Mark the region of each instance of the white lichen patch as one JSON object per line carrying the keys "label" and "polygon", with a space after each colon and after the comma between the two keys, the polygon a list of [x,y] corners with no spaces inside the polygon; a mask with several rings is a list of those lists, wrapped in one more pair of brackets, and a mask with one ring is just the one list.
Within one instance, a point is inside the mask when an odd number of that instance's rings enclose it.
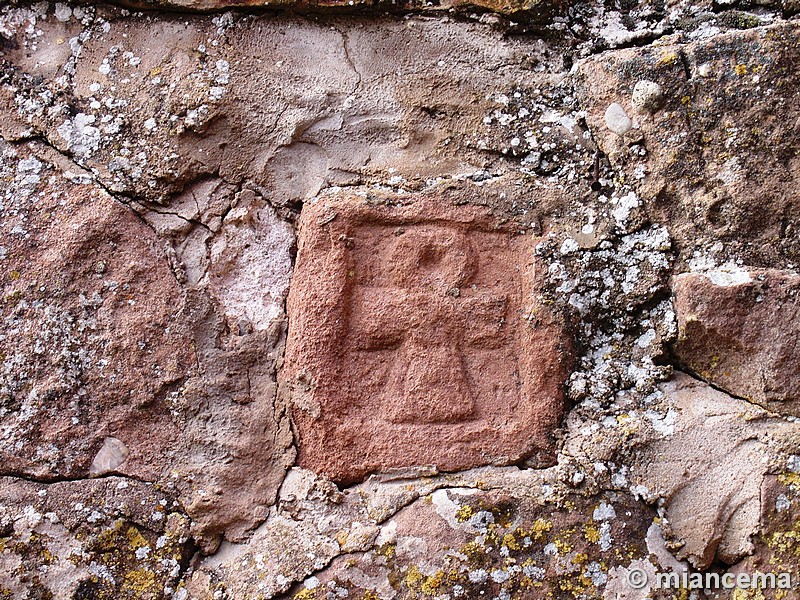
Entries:
{"label": "white lichen patch", "polygon": [[593,511],[592,518],[596,521],[603,521],[612,520],[616,518],[616,512],[614,508],[610,503],[603,502]]}
{"label": "white lichen patch", "polygon": [[776,497],[775,506],[775,510],[779,513],[783,512],[790,509],[792,504],[791,500],[784,494],[781,494]]}
{"label": "white lichen patch", "polygon": [[37,2],[28,7],[15,7],[7,5],[0,9],[0,36],[11,39],[21,30],[26,36],[26,40],[31,40],[37,38],[37,25],[38,21],[46,17],[48,9],[48,2]]}
{"label": "white lichen patch", "polygon": [[97,120],[95,116],[79,113],[74,118],[65,120],[57,129],[57,132],[64,142],[66,146],[67,151],[71,153],[78,159],[86,159],[90,158],[100,145],[101,137],[100,130],[94,125]]}
{"label": "white lichen patch", "polygon": [[619,198],[612,197],[611,203],[615,205],[611,212],[611,214],[617,223],[622,226],[626,225],[632,210],[640,206],[640,202],[636,194],[632,191]]}
{"label": "white lichen patch", "polygon": [[787,460],[787,468],[790,472],[800,474],[800,455],[791,455]]}
{"label": "white lichen patch", "polygon": [[652,410],[647,410],[643,413],[650,421],[655,431],[665,437],[669,437],[673,435],[675,430],[675,423],[678,415],[676,411],[672,409],[668,409],[668,411],[663,415],[659,412]]}
{"label": "white lichen patch", "polygon": [[[465,527],[463,520],[460,521],[457,516],[460,505],[455,502],[450,498],[450,494],[464,496],[468,496],[474,494],[476,490],[463,488],[465,489],[438,490],[431,495],[431,499],[437,514],[447,522],[449,526],[455,529],[460,529]],[[469,526],[469,522],[465,525]]]}
{"label": "white lichen patch", "polygon": [[707,278],[715,285],[725,287],[740,285],[752,282],[752,277],[747,269],[741,266],[737,261],[730,259],[721,264],[717,264],[717,257],[724,252],[721,244],[717,244],[708,252],[695,251],[689,262],[689,268],[691,272],[701,274]]}
{"label": "white lichen patch", "polygon": [[751,282],[752,278],[748,270],[742,268],[732,262],[728,262],[715,269],[710,270],[703,273],[714,285],[726,287],[739,285]]}
{"label": "white lichen patch", "polygon": [[[570,394],[577,400],[589,397],[599,400],[609,399],[615,390],[633,387],[647,393],[665,374],[665,369],[654,364],[653,357],[661,353],[664,342],[673,338],[676,333],[675,314],[670,302],[665,300],[639,313],[637,307],[648,302],[654,295],[666,293],[668,275],[671,263],[671,243],[668,232],[662,226],[622,236],[616,243],[604,241],[597,248],[574,251],[566,254],[561,251],[566,241],[557,250],[554,243],[544,242],[537,247],[537,253],[549,263],[548,274],[553,290],[552,300],[576,312],[584,321],[579,330],[585,352],[570,379]],[[602,325],[606,320],[614,325],[613,330]],[[636,195],[629,195],[630,203],[636,202]]]}

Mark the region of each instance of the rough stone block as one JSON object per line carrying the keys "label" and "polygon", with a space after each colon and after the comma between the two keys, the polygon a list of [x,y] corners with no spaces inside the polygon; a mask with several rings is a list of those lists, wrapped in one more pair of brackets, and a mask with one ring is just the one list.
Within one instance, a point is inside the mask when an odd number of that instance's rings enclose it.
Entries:
{"label": "rough stone block", "polygon": [[790,272],[774,270],[739,270],[734,273],[719,271],[704,274],[688,273],[677,276],[674,293],[680,336],[674,348],[681,362],[706,380],[736,396],[747,399],[781,414],[800,415],[800,381],[796,376],[800,363],[800,346],[796,343],[800,328],[800,277]]}
{"label": "rough stone block", "polygon": [[294,422],[300,439],[299,464],[342,482],[356,481],[368,473],[417,465],[433,465],[446,472],[486,464],[509,464],[535,455],[540,464],[553,454],[552,432],[562,412],[567,345],[559,320],[534,301],[538,278],[532,250],[538,240],[492,218],[484,208],[454,205],[443,197],[398,198],[379,202],[359,196],[339,193],[305,205],[301,219],[298,260],[288,303],[290,326],[283,380],[292,397]]}

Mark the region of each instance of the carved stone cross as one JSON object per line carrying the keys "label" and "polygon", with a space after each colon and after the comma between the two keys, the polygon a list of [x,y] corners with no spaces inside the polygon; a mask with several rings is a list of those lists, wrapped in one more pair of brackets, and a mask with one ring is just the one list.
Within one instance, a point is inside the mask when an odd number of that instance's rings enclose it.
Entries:
{"label": "carved stone cross", "polygon": [[354,314],[359,318],[351,318],[349,334],[360,349],[367,351],[394,350],[394,355],[381,405],[385,418],[392,422],[422,423],[457,422],[476,418],[476,386],[466,364],[466,356],[472,349],[500,347],[507,342],[505,325],[508,295],[474,291],[469,286],[477,267],[477,257],[465,233],[433,227],[421,227],[398,237],[390,252],[388,270],[388,286],[359,286],[353,297]]}
{"label": "carved stone cross", "polygon": [[541,464],[554,452],[551,434],[563,410],[563,389],[570,350],[558,319],[533,302],[537,281],[532,251],[537,240],[519,234],[519,227],[498,224],[483,207],[455,206],[442,197],[404,198],[392,203],[372,203],[362,198],[341,193],[304,205],[300,229],[298,258],[288,303],[289,328],[285,365],[280,375],[281,389],[288,395],[299,443],[299,464],[344,483],[360,480],[368,473],[429,464],[446,471],[488,464],[508,464],[532,457]]}

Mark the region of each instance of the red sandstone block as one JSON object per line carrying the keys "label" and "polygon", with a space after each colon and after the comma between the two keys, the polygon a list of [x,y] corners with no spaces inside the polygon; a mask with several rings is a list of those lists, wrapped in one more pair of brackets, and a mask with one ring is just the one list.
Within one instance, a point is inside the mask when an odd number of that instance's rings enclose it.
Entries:
{"label": "red sandstone block", "polygon": [[736,396],[744,398],[777,413],[800,416],[800,379],[796,376],[800,368],[800,276],[788,271],[755,269],[731,271],[719,270],[704,273],[685,273],[676,277],[673,291],[680,336],[675,345],[676,354],[684,366],[707,381]]}
{"label": "red sandstone block", "polygon": [[393,197],[391,202],[379,202],[345,192],[323,197],[304,206],[300,226],[298,259],[288,300],[289,333],[282,382],[290,391],[293,419],[299,440],[299,465],[349,484],[372,472],[419,465],[433,465],[443,472],[491,464],[511,464],[530,457],[540,463],[553,459],[553,432],[564,409],[563,389],[570,351],[561,323],[543,306],[534,304],[539,275],[534,265],[533,249],[538,240],[494,219],[484,207],[456,206],[444,196]]}

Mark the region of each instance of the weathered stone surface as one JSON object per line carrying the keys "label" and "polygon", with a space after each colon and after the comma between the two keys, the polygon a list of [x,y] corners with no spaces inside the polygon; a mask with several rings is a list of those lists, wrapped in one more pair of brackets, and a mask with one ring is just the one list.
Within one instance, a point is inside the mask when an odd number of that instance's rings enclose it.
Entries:
{"label": "weathered stone surface", "polygon": [[[753,539],[755,548],[753,554],[737,564],[733,571],[747,573],[762,572],[778,574],[788,573],[795,583],[800,575],[800,567],[798,563],[798,540],[800,536],[800,460],[797,455],[792,455],[776,476],[772,475],[765,480],[762,489],[762,497],[759,532]],[[780,598],[780,590],[765,591],[765,598]]]}
{"label": "weathered stone surface", "polygon": [[189,521],[173,495],[153,485],[116,477],[90,481],[67,482],[44,485],[22,481],[16,478],[0,477],[0,595],[5,598],[71,600],[82,598],[131,598],[154,599],[169,596],[181,597],[181,579],[195,550],[189,536]]}
{"label": "weathered stone surface", "polygon": [[[0,453],[4,458],[0,472],[50,481],[116,473],[174,486],[192,518],[193,534],[210,548],[222,534],[237,540],[262,520],[294,455],[288,417],[276,408],[275,364],[284,336],[283,302],[288,283],[293,235],[261,198],[246,191],[229,195],[225,218],[214,224],[214,194],[206,189],[211,207],[182,218],[174,214],[142,217],[90,181],[87,173],[40,143],[3,148],[2,177],[12,184],[4,191],[1,228],[6,232],[0,251],[4,265],[1,350],[3,359]],[[270,248],[261,259],[243,245]],[[222,494],[222,489],[241,489],[239,494]],[[212,223],[219,235],[201,222]],[[197,229],[206,233],[199,243]]]}
{"label": "weathered stone surface", "polygon": [[187,587],[193,597],[207,599],[227,587],[249,597],[325,598],[328,592],[351,597],[407,598],[453,594],[477,598],[489,593],[552,593],[554,598],[573,597],[572,593],[601,594],[604,588],[631,591],[623,582],[625,569],[642,564],[653,570],[655,565],[672,566],[651,510],[621,494],[589,497],[554,492],[555,470],[526,470],[492,467],[455,474],[419,478],[413,471],[395,479],[374,477],[341,493],[328,481],[296,468],[288,476],[275,511],[248,544],[224,544],[218,554],[199,563]]}
{"label": "weathered stone surface", "polygon": [[293,467],[282,486],[278,502],[263,525],[258,528],[247,544],[223,542],[218,553],[200,562],[187,586],[197,598],[209,598],[221,589],[234,589],[245,596],[263,595],[269,597],[285,592],[296,582],[300,582],[329,564],[331,560],[345,552],[362,552],[374,547],[381,525],[405,507],[443,487],[475,488],[479,486],[503,488],[514,484],[539,489],[547,480],[547,471],[523,471],[512,468],[485,468],[449,475],[440,475],[429,469],[415,469],[389,476],[374,476],[355,486],[341,491],[329,480],[306,470]]}
{"label": "weathered stone surface", "polygon": [[[268,598],[284,594],[410,597],[457,591],[527,597],[645,599],[658,593],[626,586],[631,571],[706,566],[751,571],[761,565],[796,571],[797,424],[681,376],[659,387],[678,363],[670,348],[679,333],[671,287],[676,272],[716,272],[733,264],[782,269],[787,282],[798,265],[796,140],[798,135],[796,2],[546,3],[560,14],[550,18],[533,5],[480,4],[514,14],[513,21],[467,4],[290,5],[293,11],[246,7],[201,14],[220,4],[156,4],[141,14],[108,4],[21,1],[0,6],[0,283],[11,295],[3,303],[2,473],[15,476],[0,498],[1,591],[21,598],[62,597]],[[506,395],[540,365],[518,360],[553,350],[523,340],[508,318],[491,338],[480,325],[505,295],[508,308],[526,308],[578,355],[565,389],[571,403],[545,469],[491,466],[447,475],[418,464],[344,488],[295,464],[308,464],[289,423],[290,395],[301,435],[315,410],[313,393],[276,393],[286,331],[284,304],[292,275],[296,224],[313,231],[340,231],[330,247],[355,265],[326,318],[346,309],[338,336],[324,337],[312,328],[313,312],[291,318],[322,348],[332,369],[331,398],[344,404],[371,386],[366,424],[379,421],[396,437],[377,452],[372,466],[347,465],[364,474],[401,450],[447,452],[462,465],[504,462],[475,450],[462,435],[450,451],[439,433],[410,444],[400,435],[414,418],[439,432],[483,422],[497,427],[508,403],[489,420],[464,421],[498,390]],[[347,197],[365,192],[367,216],[408,212],[416,202],[448,214],[434,223],[423,214],[400,235],[384,236],[374,218],[366,229],[352,226]],[[459,260],[449,261],[443,281],[474,278],[457,296],[433,295],[426,314],[441,317],[438,329],[416,312],[437,278],[413,264],[437,244]],[[502,515],[528,530],[541,518],[554,528],[529,548],[500,543],[475,557],[458,551],[481,537],[511,534]],[[485,533],[459,528],[457,512],[509,507]],[[753,344],[759,376],[793,352],[787,335],[772,349]],[[157,546],[170,529],[152,516],[164,499],[180,532],[168,558]],[[734,342],[724,342],[733,365],[721,390],[753,379]],[[118,302],[93,265],[134,282]],[[541,588],[522,589],[518,571],[528,559],[543,570]],[[135,524],[150,548],[128,548],[128,525],[113,530],[114,519]],[[326,200],[347,207],[326,224],[310,218]],[[754,308],[742,334],[777,319]],[[356,281],[362,270],[380,262],[375,286]],[[383,403],[399,387],[414,409]],[[308,451],[322,457],[324,431],[313,432]],[[602,501],[615,507],[614,522],[594,513]],[[45,510],[57,513],[65,529],[45,527]],[[530,411],[515,410],[507,422],[537,421]],[[392,560],[383,549],[393,526],[398,534]],[[68,507],[79,504],[86,523],[73,524]],[[447,411],[450,396],[478,397]],[[99,256],[107,241],[118,244],[109,261]],[[692,345],[692,356],[703,357],[707,336]],[[790,400],[763,403],[788,415]],[[462,268],[472,247],[478,271]],[[775,376],[782,393],[791,388],[790,378]],[[154,492],[125,495],[124,484]],[[534,264],[534,282],[518,277]],[[372,303],[375,290],[392,302]],[[70,387],[52,387],[68,374]],[[331,285],[324,269],[316,284]]]}
{"label": "weathered stone surface", "polygon": [[[327,27],[298,16],[260,18],[233,12],[210,16],[165,15],[157,17],[124,18],[117,9],[87,7],[63,22],[46,10],[10,14],[5,26],[10,32],[4,56],[10,86],[0,88],[3,135],[15,140],[33,131],[42,133],[52,144],[93,170],[108,189],[133,197],[165,203],[194,184],[218,177],[233,184],[251,180],[269,191],[273,205],[291,205],[315,195],[321,187],[396,179],[404,186],[417,189],[431,179],[504,169],[504,156],[489,149],[509,142],[519,131],[499,133],[482,121],[503,105],[522,79],[541,80],[546,91],[559,81],[550,65],[562,66],[560,56],[541,51],[541,42],[521,42],[477,22],[469,24],[412,16],[405,20],[385,17],[355,20],[328,18]],[[27,29],[47,31],[44,39],[26,34]],[[56,41],[78,38],[72,46]],[[559,99],[553,104],[569,112]]]}
{"label": "weathered stone surface", "polygon": [[[683,260],[687,261],[695,254],[714,254],[720,264],[735,256],[752,267],[785,268],[800,261],[798,181],[800,166],[793,146],[800,132],[800,86],[797,79],[798,23],[780,22],[766,28],[758,16],[736,26],[746,31],[727,31],[723,17],[698,14],[700,23],[643,48],[628,48],[586,59],[577,65],[576,90],[587,115],[586,120],[602,152],[633,187],[642,204],[634,213],[644,210],[652,221],[667,223]],[[644,113],[633,112],[635,89],[644,81],[656,83],[666,92],[657,110]],[[634,126],[623,138],[605,126],[605,112],[611,103],[618,103],[633,116]]]}
{"label": "weathered stone surface", "polygon": [[51,164],[39,159],[28,149],[17,150],[4,146],[3,177],[15,182],[6,190],[2,212],[2,338],[0,344],[3,366],[0,416],[4,433],[0,442],[1,472],[45,479],[83,477],[108,436],[120,439],[130,453],[115,469],[140,478],[157,478],[179,432],[170,416],[170,400],[190,373],[195,361],[179,316],[182,293],[166,261],[164,249],[153,233],[131,210],[115,201],[96,186],[72,184]]}
{"label": "weathered stone surface", "polygon": [[645,486],[638,492],[645,496],[663,497],[668,535],[679,541],[676,555],[703,571],[716,561],[729,565],[736,563],[754,550],[752,538],[759,532],[763,488],[768,474],[775,468],[775,456],[779,456],[782,448],[791,447],[798,432],[797,426],[770,416],[763,409],[733,398],[683,374],[678,374],[659,388],[674,405],[675,412],[664,440],[649,444],[638,453],[633,478],[636,484]]}
{"label": "weathered stone surface", "polygon": [[[627,568],[642,565],[655,569],[649,559],[652,543],[648,538],[649,529],[657,529],[650,510],[631,502],[629,497],[614,495],[586,498],[571,495],[560,499],[542,499],[542,489],[521,487],[501,490],[479,490],[467,488],[441,489],[404,509],[379,528],[374,549],[367,552],[347,554],[334,560],[328,568],[294,588],[292,593],[281,598],[325,599],[330,593],[355,597],[374,597],[388,600],[425,597],[476,598],[519,597],[564,598],[585,597],[602,598],[629,597],[632,587],[621,581]],[[667,598],[668,594],[657,591],[649,598]]]}
{"label": "weathered stone surface", "polygon": [[553,459],[553,431],[564,408],[563,386],[570,358],[569,339],[555,315],[531,301],[542,277],[532,260],[536,239],[520,233],[513,224],[504,225],[482,208],[453,205],[458,194],[383,196],[347,192],[321,196],[305,205],[301,217],[298,261],[288,302],[290,325],[285,364],[281,376],[289,393],[299,440],[299,465],[342,482],[359,481],[367,473],[417,465],[432,465],[445,472],[489,464],[509,464],[529,457],[539,464]]}
{"label": "weathered stone surface", "polygon": [[248,184],[238,187],[213,179],[193,187],[177,198],[173,212],[161,213],[141,205],[137,208],[158,233],[171,243],[173,266],[186,294],[182,316],[190,332],[197,363],[197,375],[188,379],[173,404],[174,417],[181,427],[182,438],[172,462],[164,465],[170,479],[178,482],[183,494],[182,498],[193,521],[193,535],[210,552],[222,537],[240,541],[265,518],[285,473],[295,457],[287,412],[278,400],[275,370],[285,339],[284,303],[290,275],[294,235],[262,196]]}
{"label": "weathered stone surface", "polygon": [[759,553],[764,542],[758,536],[764,523],[760,515],[765,506],[763,490],[774,474],[786,475],[786,464],[793,464],[791,457],[796,451],[800,427],[744,400],[734,398],[680,372],[642,399],[635,390],[618,394],[613,403],[603,406],[588,400],[571,410],[565,422],[564,445],[559,456],[559,481],[586,494],[612,489],[631,494],[657,507],[669,550],[686,568],[704,570],[720,564],[734,565],[753,552]]}
{"label": "weathered stone surface", "polygon": [[800,331],[800,275],[773,270],[736,269],[733,273],[718,270],[706,273],[683,273],[676,278],[674,289],[679,335],[675,348],[678,358],[690,369],[708,381],[731,393],[782,414],[800,415],[800,381],[797,376],[800,366],[800,347],[797,342]]}

